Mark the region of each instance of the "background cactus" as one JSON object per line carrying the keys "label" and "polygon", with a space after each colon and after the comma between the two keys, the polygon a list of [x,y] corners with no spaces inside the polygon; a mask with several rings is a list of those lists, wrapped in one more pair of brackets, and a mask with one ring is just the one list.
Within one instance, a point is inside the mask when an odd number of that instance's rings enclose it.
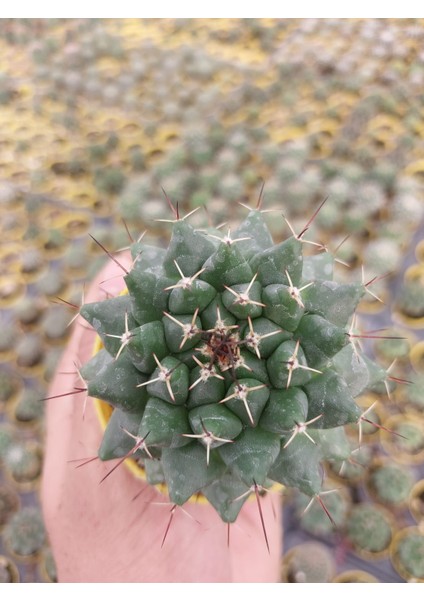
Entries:
{"label": "background cactus", "polygon": [[336,568],[335,560],[332,554],[325,545],[315,541],[310,541],[298,545],[293,548],[284,556],[282,568],[282,581],[289,583],[325,583],[330,581],[334,575]]}
{"label": "background cactus", "polygon": [[45,530],[40,511],[34,507],[24,507],[14,515],[8,523],[5,529],[4,536],[6,544],[14,555],[27,558],[36,556],[43,546],[45,542]]}
{"label": "background cactus", "polygon": [[354,342],[360,335],[352,326],[352,316],[367,287],[363,283],[339,284],[333,280],[334,258],[328,253],[304,256],[304,237],[312,218],[302,232],[274,245],[259,204],[233,232],[218,229],[196,230],[175,210],[170,243],[167,250],[135,241],[131,247],[133,266],[123,277],[129,294],[82,306],[79,313],[95,328],[105,346],[81,370],[89,395],[108,402],[114,409],[99,450],[100,460],[133,457],[144,467],[150,484],[166,483],[171,501],[180,506],[200,491],[226,522],[234,521],[249,493],[266,491],[274,482],[293,487],[323,503],[319,495],[322,483],[321,459],[346,461],[352,452],[342,426],[361,422],[361,410],[354,399],[368,387],[388,378],[385,370],[372,363]]}
{"label": "background cactus", "polygon": [[391,559],[397,571],[401,573],[404,578],[408,581],[415,582],[424,582],[424,565],[423,561],[424,543],[424,536],[419,527],[408,527],[399,532],[395,537],[391,549]]}
{"label": "background cactus", "polygon": [[406,503],[414,483],[414,474],[412,470],[404,466],[381,461],[373,466],[370,470],[367,485],[368,490],[377,501],[389,506],[400,506]]}
{"label": "background cactus", "polygon": [[388,551],[393,535],[392,518],[390,513],[380,505],[363,502],[356,505],[351,511],[346,524],[346,534],[349,541],[358,553],[370,553],[379,556]]}

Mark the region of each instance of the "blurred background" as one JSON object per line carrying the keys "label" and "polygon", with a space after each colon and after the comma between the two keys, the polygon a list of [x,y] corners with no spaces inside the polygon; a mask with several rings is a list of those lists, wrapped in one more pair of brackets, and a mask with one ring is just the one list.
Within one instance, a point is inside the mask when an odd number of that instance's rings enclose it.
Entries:
{"label": "blurred background", "polygon": [[329,197],[313,226],[313,239],[338,254],[338,280],[376,279],[360,308],[360,321],[364,329],[384,328],[402,340],[376,340],[368,346],[392,375],[412,383],[366,395],[359,399],[371,423],[362,423],[362,444],[358,450],[358,426],[349,430],[356,459],[349,463],[326,465],[326,503],[338,528],[334,527],[316,502],[303,514],[308,501],[300,494],[285,493],[285,542],[281,581],[424,581],[424,19],[0,19],[0,582],[55,582],[55,568],[40,510],[39,487],[43,456],[43,399],[70,332],[68,325],[75,312],[67,303],[80,305],[83,286],[102,265],[106,257],[89,233],[112,252],[128,245],[130,237],[147,230],[146,238],[158,245],[168,239],[169,227],[155,219],[171,218],[162,188],[184,214],[200,206],[189,222],[196,224],[231,222],[247,212],[238,202],[254,206],[264,182],[264,208],[280,208],[268,221],[277,242],[290,234],[282,213],[299,232],[325,197]]}

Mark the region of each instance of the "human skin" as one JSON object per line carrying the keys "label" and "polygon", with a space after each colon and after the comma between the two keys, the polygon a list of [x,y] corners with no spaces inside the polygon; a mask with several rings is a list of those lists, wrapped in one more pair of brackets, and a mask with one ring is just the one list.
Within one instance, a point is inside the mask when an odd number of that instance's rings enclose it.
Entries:
{"label": "human skin", "polygon": [[[91,399],[83,392],[47,400],[45,457],[41,493],[42,506],[48,534],[56,562],[59,582],[278,582],[282,548],[281,499],[277,493],[268,493],[260,499],[269,547],[268,551],[255,494],[245,503],[235,523],[230,525],[230,533],[228,541],[228,527],[210,505],[189,502],[170,513],[173,506],[167,497],[134,475],[122,464],[101,483],[102,479],[118,461],[103,462],[97,459],[85,464],[83,459],[95,457],[102,438],[102,431]],[[73,326],[73,331],[49,390],[49,398],[84,386],[75,373],[78,365],[86,363],[92,355],[95,333],[79,316]],[[123,272],[112,260],[95,279],[84,301],[92,302],[105,297],[106,293],[116,295],[125,287],[122,277]],[[120,263],[128,267],[131,259],[127,256],[119,256]]]}

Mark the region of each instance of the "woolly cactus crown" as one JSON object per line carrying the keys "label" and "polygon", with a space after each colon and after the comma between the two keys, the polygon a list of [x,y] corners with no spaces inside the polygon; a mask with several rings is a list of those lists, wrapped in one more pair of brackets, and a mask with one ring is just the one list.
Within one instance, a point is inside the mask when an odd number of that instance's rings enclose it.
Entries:
{"label": "woolly cactus crown", "polygon": [[352,320],[357,306],[367,287],[362,283],[341,284],[333,280],[334,257],[327,251],[311,256],[303,256],[303,237],[312,219],[302,232],[275,245],[260,208],[251,211],[235,231],[197,230],[177,214],[172,224],[172,236],[167,250],[138,241],[132,244],[133,267],[124,277],[128,294],[82,306],[80,314],[95,328],[104,346],[81,370],[90,396],[102,399],[114,408],[98,453],[102,460],[132,456],[143,466],[150,484],[166,483],[171,502],[179,506],[201,492],[226,522],[233,522],[250,493],[266,491],[274,482],[294,487],[311,496],[319,496],[322,482],[321,460],[346,460],[351,453],[343,425],[361,421],[361,411],[354,399],[366,389],[386,380],[387,374],[355,347]]}

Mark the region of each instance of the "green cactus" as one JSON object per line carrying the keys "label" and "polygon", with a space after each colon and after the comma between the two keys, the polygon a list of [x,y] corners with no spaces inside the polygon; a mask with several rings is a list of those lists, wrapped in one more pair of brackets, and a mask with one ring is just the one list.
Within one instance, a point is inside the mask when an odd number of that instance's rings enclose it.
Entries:
{"label": "green cactus", "polygon": [[407,502],[410,493],[415,481],[414,473],[411,469],[400,465],[383,462],[380,464],[377,463],[369,472],[367,486],[371,494],[379,502],[392,507],[397,507],[403,505]]}
{"label": "green cactus", "polygon": [[40,445],[29,440],[25,441],[12,443],[5,454],[4,461],[7,471],[11,476],[15,483],[25,485],[35,481],[41,475],[42,461],[42,454]]}
{"label": "green cactus", "polygon": [[11,518],[4,531],[3,536],[7,546],[13,554],[20,558],[33,557],[37,556],[44,544],[46,539],[45,530],[40,510],[35,507],[24,507]]}
{"label": "green cactus", "polygon": [[358,449],[358,441],[356,438],[351,444],[351,450],[349,459],[329,461],[330,473],[343,481],[354,483],[361,481],[365,476],[367,472],[367,468],[372,459],[372,446],[369,444],[363,444]]}
{"label": "green cactus", "polygon": [[333,577],[336,570],[335,560],[331,552],[325,545],[315,541],[308,541],[295,546],[283,557],[282,566],[282,581],[289,583],[329,583]]}
{"label": "green cactus", "polygon": [[397,304],[401,313],[408,317],[415,319],[421,319],[424,315],[424,296],[423,292],[424,288],[423,277],[419,278],[413,278],[404,282],[398,295]]}
{"label": "green cactus", "polygon": [[347,461],[351,451],[343,430],[344,424],[359,422],[362,412],[353,399],[367,388],[368,383],[387,376],[383,368],[379,370],[354,345],[350,330],[354,311],[367,288],[361,283],[340,284],[333,280],[333,257],[328,253],[303,257],[303,232],[274,245],[260,207],[251,211],[235,231],[196,230],[175,212],[170,243],[166,250],[139,242],[132,244],[133,265],[124,278],[128,294],[84,305],[79,314],[95,328],[104,346],[81,370],[89,395],[109,403],[114,408],[98,454],[102,460],[130,456],[143,466],[150,484],[165,483],[172,503],[180,505],[201,492],[226,522],[233,522],[250,493],[267,490],[273,482],[291,486],[312,497],[320,494],[322,481],[321,460]]}
{"label": "green cactus", "polygon": [[[19,322],[23,327],[35,325],[39,320],[43,312],[44,306],[42,299],[38,298],[38,299],[28,294],[17,302],[14,307],[14,313]],[[84,259],[86,259],[86,255],[84,252]]]}
{"label": "green cactus", "polygon": [[423,393],[424,385],[424,374],[415,374],[414,372],[413,377],[414,379],[412,385],[409,386],[402,397],[407,406],[412,408],[418,412],[421,412],[424,408],[424,397]]}
{"label": "green cactus", "polygon": [[303,494],[299,494],[295,496],[295,506],[301,528],[312,535],[321,537],[326,540],[335,530],[340,528],[346,520],[346,516],[351,504],[351,500],[347,489],[342,487],[337,488],[337,483],[331,490],[327,480],[325,485],[324,498],[326,508],[331,516],[331,521],[327,516],[319,502],[312,502],[308,497]]}
{"label": "green cactus", "polygon": [[42,361],[44,353],[44,348],[41,337],[35,333],[27,333],[22,335],[16,347],[16,359],[17,365],[21,368],[26,368],[30,369],[39,366]]}
{"label": "green cactus", "polygon": [[396,570],[408,581],[424,581],[424,536],[419,527],[408,527],[400,531],[395,538],[391,550],[391,560]]}
{"label": "green cactus", "polygon": [[393,535],[392,520],[391,514],[380,505],[365,502],[361,502],[352,509],[348,517],[346,525],[346,532],[348,540],[353,546],[356,551],[378,555],[388,550]]}
{"label": "green cactus", "polygon": [[395,432],[395,436],[384,430],[381,439],[384,449],[392,456],[396,456],[397,461],[408,464],[420,463],[424,454],[424,422],[419,418],[415,418],[413,416],[395,415],[386,420],[384,424],[390,431]]}

